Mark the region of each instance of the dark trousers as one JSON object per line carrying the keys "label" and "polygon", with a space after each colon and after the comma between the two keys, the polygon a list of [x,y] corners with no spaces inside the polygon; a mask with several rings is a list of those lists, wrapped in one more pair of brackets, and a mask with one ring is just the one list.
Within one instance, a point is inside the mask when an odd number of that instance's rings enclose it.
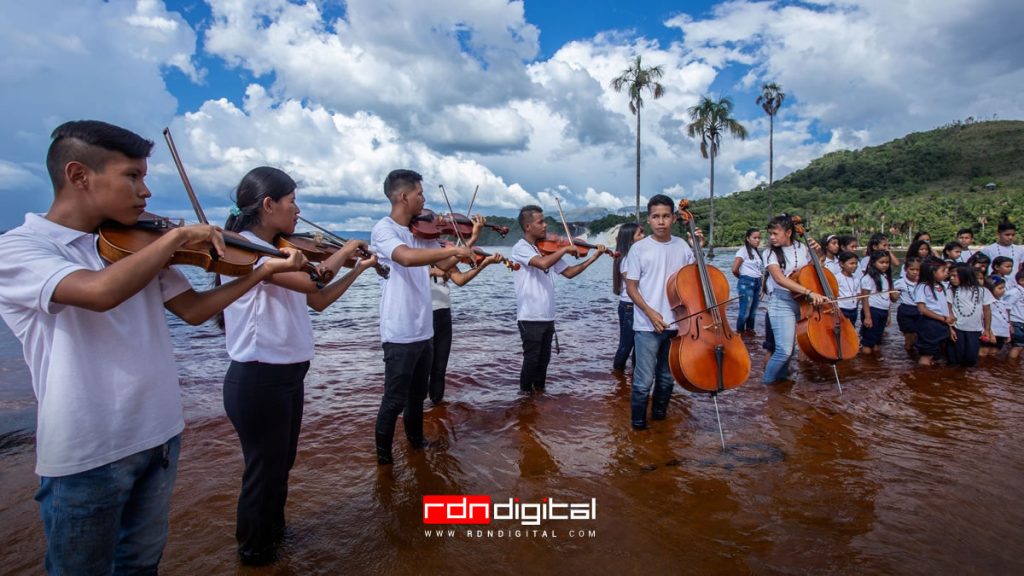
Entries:
{"label": "dark trousers", "polygon": [[634,307],[633,303],[620,300],[618,304],[618,313],[620,333],[618,347],[613,362],[613,369],[620,371],[624,370],[628,359],[632,355],[635,369],[636,361],[634,351],[634,347],[635,343],[633,325]]}
{"label": "dark trousers", "polygon": [[551,355],[551,347],[555,329],[553,321],[519,321],[518,325],[521,336],[524,356],[520,374],[520,391],[529,392],[533,390],[544,391],[546,383],[546,375]]}
{"label": "dark trousers", "polygon": [[845,308],[840,308],[840,310],[845,317],[849,320],[852,326],[856,326],[858,313],[858,308],[847,309]]}
{"label": "dark trousers", "polygon": [[236,537],[241,555],[263,555],[273,548],[285,525],[284,512],[288,489],[288,474],[295,461],[303,410],[304,378],[309,368],[309,362],[283,365],[232,361],[225,377],[223,390],[225,410],[239,437],[244,457],[244,469],[237,509]]}
{"label": "dark trousers", "polygon": [[[881,342],[888,321],[889,309],[881,309],[869,306],[865,306],[862,310],[862,320],[860,332],[861,345],[867,347],[872,347],[877,346]],[[866,314],[870,314],[873,326],[869,328],[864,325],[863,319]]]}
{"label": "dark trousers", "polygon": [[950,341],[947,346],[947,357],[950,364],[955,364],[970,367],[976,366],[979,357],[980,341],[981,332],[971,332],[954,329],[957,337],[955,342]]}
{"label": "dark trousers", "polygon": [[423,401],[427,392],[433,355],[432,348],[432,341],[430,339],[412,343],[383,343],[385,370],[384,392],[377,417],[375,429],[379,448],[390,450],[398,417],[402,414],[406,437],[415,444],[423,441]]}
{"label": "dark trousers", "polygon": [[452,316],[450,308],[441,308],[433,311],[433,322],[434,336],[432,341],[433,357],[428,387],[430,400],[435,404],[440,403],[444,398],[446,372],[452,344]]}

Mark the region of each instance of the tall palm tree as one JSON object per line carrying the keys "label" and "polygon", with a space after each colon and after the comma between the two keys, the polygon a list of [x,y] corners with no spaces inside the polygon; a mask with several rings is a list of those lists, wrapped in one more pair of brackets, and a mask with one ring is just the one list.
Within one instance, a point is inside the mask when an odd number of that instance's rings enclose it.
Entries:
{"label": "tall palm tree", "polygon": [[710,159],[710,215],[708,244],[709,248],[708,256],[713,258],[714,250],[714,163],[720,147],[722,135],[727,132],[741,139],[745,139],[747,135],[747,129],[730,116],[733,106],[731,99],[727,97],[723,97],[716,102],[706,95],[698,104],[688,109],[692,122],[687,125],[687,132],[690,137],[701,136],[700,150],[703,157]]}
{"label": "tall palm tree", "polygon": [[[769,188],[773,181],[773,144],[774,118],[782,104],[785,96],[780,87],[776,82],[762,84],[761,93],[756,100],[756,104],[760,105],[770,118],[769,162]],[[772,207],[772,199],[770,191],[768,201],[769,215],[773,214]]]}
{"label": "tall palm tree", "polygon": [[637,55],[634,62],[617,77],[612,80],[611,87],[617,92],[621,92],[625,87],[629,95],[629,109],[636,117],[636,219],[639,224],[640,204],[640,159],[641,117],[640,111],[644,104],[643,95],[645,91],[650,93],[653,99],[661,98],[664,93],[664,86],[657,81],[663,77],[663,70],[661,66],[642,67],[641,56]]}

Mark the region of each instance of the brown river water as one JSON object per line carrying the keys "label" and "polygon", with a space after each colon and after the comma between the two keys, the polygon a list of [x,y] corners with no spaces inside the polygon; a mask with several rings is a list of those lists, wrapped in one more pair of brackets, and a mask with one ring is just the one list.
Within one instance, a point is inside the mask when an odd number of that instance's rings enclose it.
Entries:
{"label": "brown river water", "polygon": [[[763,313],[757,318],[758,338],[747,339],[754,367],[746,385],[718,396],[727,449],[722,451],[712,399],[676,388],[667,419],[640,433],[629,428],[629,378],[610,371],[617,340],[616,297],[609,292],[611,261],[604,257],[575,280],[558,279],[558,334],[562,352],[552,358],[546,395],[525,398],[517,393],[521,354],[511,275],[498,265],[452,293],[455,333],[445,404],[426,410],[426,433],[437,445],[417,453],[396,439],[395,466],[377,467],[373,450],[373,425],[382,390],[383,363],[378,338],[376,277],[369,271],[337,304],[314,318],[318,351],[307,379],[304,424],[287,507],[289,529],[278,564],[257,570],[238,567],[233,532],[242,461],[238,440],[222,408],[221,383],[227,364],[222,337],[212,325],[192,329],[172,320],[187,420],[162,574],[710,574],[1024,574],[1024,387],[1021,364],[988,359],[970,371],[945,367],[918,369],[906,355],[893,317],[881,358],[857,358],[839,366],[844,390],[839,394],[829,366],[795,361],[794,384],[770,387],[761,384]],[[40,574],[45,540],[34,500],[33,397],[19,346],[5,326],[0,331],[0,574]],[[423,495],[488,495],[495,501],[595,503],[595,519],[548,520],[535,527],[495,519],[490,526],[424,526]],[[724,269],[733,252],[717,259]]]}

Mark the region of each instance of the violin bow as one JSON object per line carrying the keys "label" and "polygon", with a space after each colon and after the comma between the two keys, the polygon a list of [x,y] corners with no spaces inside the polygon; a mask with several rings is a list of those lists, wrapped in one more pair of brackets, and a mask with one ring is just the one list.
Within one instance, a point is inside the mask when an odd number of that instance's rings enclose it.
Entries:
{"label": "violin bow", "polygon": [[704,309],[690,314],[681,318],[665,323],[669,326],[683,321],[698,315],[702,314],[711,310],[715,308],[722,307],[729,303],[740,299],[740,295],[721,302],[720,302],[714,306],[709,307]]}
{"label": "violin bow", "polygon": [[468,207],[467,213],[467,217],[471,217],[472,211],[473,206],[479,189],[479,184],[475,188],[474,192]]}
{"label": "violin bow", "polygon": [[203,224],[209,224],[204,212],[198,201],[197,197],[186,173],[170,132],[169,127],[163,128],[163,135],[168,146],[174,163],[180,176],[194,210],[199,221]]}
{"label": "violin bow", "polygon": [[573,238],[569,230],[565,216],[560,203],[560,199],[556,197],[556,202],[560,214],[560,218],[563,224],[563,226],[566,232],[567,238],[575,253],[577,249],[574,242]]}
{"label": "violin bow", "polygon": [[[442,193],[448,207],[450,218],[457,237],[460,243],[464,246],[468,246],[461,234],[458,227],[451,204],[445,190],[443,184],[439,184],[439,187]],[[475,259],[470,259],[470,265],[472,268],[476,268]]]}
{"label": "violin bow", "polygon": [[[298,219],[306,224],[315,228],[333,240],[343,245],[347,241],[329,230],[315,223],[300,216],[297,216]],[[385,264],[378,263],[375,267],[375,269],[380,276],[384,278],[389,278],[390,267]],[[367,249],[365,257],[367,258],[372,255]]]}

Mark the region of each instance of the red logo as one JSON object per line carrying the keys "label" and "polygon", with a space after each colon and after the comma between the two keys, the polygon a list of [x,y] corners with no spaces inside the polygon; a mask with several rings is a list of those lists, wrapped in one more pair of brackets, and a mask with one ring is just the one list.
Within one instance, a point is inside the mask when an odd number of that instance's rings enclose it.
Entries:
{"label": "red logo", "polygon": [[435,495],[433,496],[423,496],[423,524],[491,524],[491,497],[484,495]]}

